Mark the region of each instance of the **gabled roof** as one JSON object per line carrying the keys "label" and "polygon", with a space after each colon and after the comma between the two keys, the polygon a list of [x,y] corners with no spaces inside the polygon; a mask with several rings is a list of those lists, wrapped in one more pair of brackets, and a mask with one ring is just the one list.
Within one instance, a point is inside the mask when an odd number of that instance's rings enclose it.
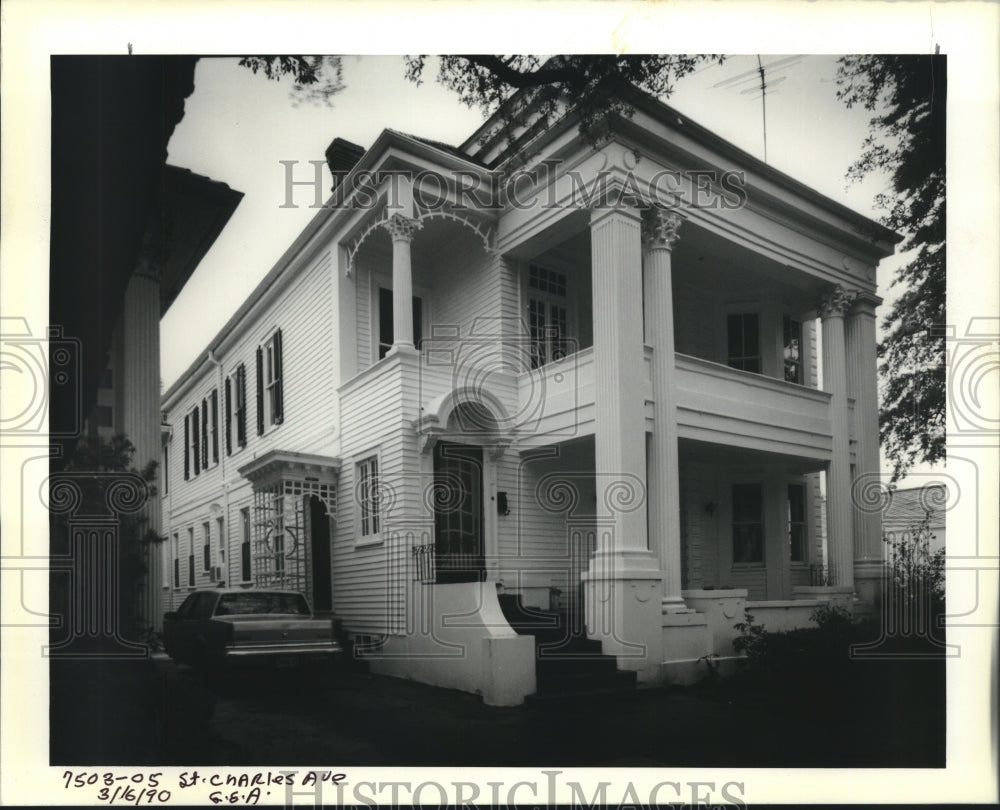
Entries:
{"label": "gabled roof", "polygon": [[893,492],[890,502],[883,514],[883,522],[892,525],[917,525],[930,516],[932,525],[939,526],[944,524],[944,513],[948,498],[947,487],[943,484],[930,484],[920,487],[898,489]]}

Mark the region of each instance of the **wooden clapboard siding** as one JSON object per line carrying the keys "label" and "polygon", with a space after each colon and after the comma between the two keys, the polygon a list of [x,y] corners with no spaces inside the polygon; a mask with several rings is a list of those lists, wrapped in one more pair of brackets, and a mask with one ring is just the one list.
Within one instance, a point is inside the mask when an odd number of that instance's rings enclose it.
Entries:
{"label": "wooden clapboard siding", "polygon": [[[573,602],[581,571],[588,565],[595,527],[593,461],[592,456],[586,466],[578,463],[578,452],[567,458],[551,458],[532,453],[521,455],[506,453],[498,466],[497,488],[508,493],[511,514],[498,520],[498,539],[499,565],[505,584],[508,588],[550,586],[561,588],[564,601]],[[561,492],[573,493],[565,502],[560,497]],[[552,485],[560,488],[557,493],[550,490]]]}
{"label": "wooden clapboard siding", "polygon": [[[503,332],[501,303],[502,273],[496,257],[486,254],[479,239],[464,229],[455,234],[443,248],[432,266],[427,268],[422,275],[430,281],[429,306],[429,313],[425,311],[425,335],[430,336],[435,328],[439,334],[455,335],[449,341],[464,353],[475,352],[479,355],[493,341],[498,352]],[[434,347],[446,348],[449,338],[439,337],[434,339]]]}
{"label": "wooden clapboard siding", "polygon": [[735,588],[747,588],[749,601],[759,601],[767,599],[766,568],[762,565],[750,567],[733,566],[731,570],[725,586]]}
{"label": "wooden clapboard siding", "polygon": [[[242,448],[236,443],[234,421],[232,455],[226,455],[224,384],[215,365],[207,360],[194,372],[189,389],[172,403],[165,416],[173,434],[170,441],[169,498],[164,500],[164,532],[169,536],[176,531],[180,533],[181,589],[164,589],[167,609],[173,609],[187,592],[187,527],[195,527],[196,588],[214,586],[201,564],[201,524],[209,519],[215,532],[215,516],[209,510],[215,504],[222,510],[226,540],[226,583],[238,582],[240,560],[239,508],[249,505],[253,488],[237,473],[238,468],[272,448],[333,456],[336,450],[336,424],[334,420],[337,382],[333,362],[336,323],[332,287],[332,253],[324,250],[299,273],[285,282],[287,288],[265,308],[250,311],[215,358],[222,366],[223,380],[243,364],[246,370],[247,444]],[[256,350],[280,328],[282,332],[283,421],[256,435]],[[189,480],[184,480],[184,417],[213,390],[218,390],[218,426],[219,462],[195,475],[191,463]],[[223,492],[229,487],[228,509]],[[169,567],[172,576],[172,554]]]}
{"label": "wooden clapboard siding", "polygon": [[[332,559],[334,610],[352,633],[386,634],[397,627],[391,620],[402,612],[400,589],[406,583],[396,570],[400,560],[400,539],[393,534],[394,522],[413,501],[412,463],[406,460],[415,453],[415,448],[407,448],[404,437],[412,433],[412,428],[403,418],[404,394],[404,375],[400,367],[407,362],[415,366],[413,358],[387,357],[363,373],[361,378],[347,384],[340,392],[342,420],[340,446],[342,465],[338,486],[339,511],[335,527]],[[355,493],[357,463],[373,455],[379,458],[379,479],[382,490],[382,507],[380,515],[380,534],[376,537],[361,537]]]}
{"label": "wooden clapboard siding", "polygon": [[674,281],[675,350],[680,353],[707,359],[715,359],[715,348],[716,342],[714,324],[715,320],[714,315],[715,309],[712,291],[694,282],[686,280]]}

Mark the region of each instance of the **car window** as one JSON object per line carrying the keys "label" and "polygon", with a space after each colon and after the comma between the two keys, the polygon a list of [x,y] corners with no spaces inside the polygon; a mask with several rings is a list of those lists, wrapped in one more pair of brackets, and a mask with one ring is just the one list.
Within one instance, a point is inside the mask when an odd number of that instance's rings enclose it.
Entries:
{"label": "car window", "polygon": [[248,592],[222,594],[215,615],[236,615],[279,614],[308,616],[312,614],[303,595],[292,593],[279,593],[259,591],[247,591]]}
{"label": "car window", "polygon": [[190,618],[190,613],[199,596],[197,593],[192,593],[184,600],[176,612],[178,618]]}
{"label": "car window", "polygon": [[210,592],[202,592],[194,594],[196,599],[187,618],[194,619],[202,619],[210,617],[218,594]]}

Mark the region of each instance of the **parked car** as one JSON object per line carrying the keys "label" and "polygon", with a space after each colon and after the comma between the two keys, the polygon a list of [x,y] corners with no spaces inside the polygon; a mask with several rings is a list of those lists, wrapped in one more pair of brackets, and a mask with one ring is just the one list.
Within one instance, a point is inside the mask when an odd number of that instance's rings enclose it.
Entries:
{"label": "parked car", "polygon": [[334,637],[332,620],[314,617],[306,598],[301,592],[269,589],[216,589],[197,591],[189,595],[176,611],[165,613],[163,635],[166,652],[177,661],[205,667],[240,665],[267,665],[277,667],[295,667],[304,663],[332,661],[342,654],[342,648]]}

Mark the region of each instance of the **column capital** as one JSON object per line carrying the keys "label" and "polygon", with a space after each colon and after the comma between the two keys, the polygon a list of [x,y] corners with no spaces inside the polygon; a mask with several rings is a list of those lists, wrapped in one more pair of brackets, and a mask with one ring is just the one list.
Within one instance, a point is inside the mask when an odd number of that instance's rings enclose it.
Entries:
{"label": "column capital", "polygon": [[858,292],[854,300],[851,311],[851,316],[864,315],[874,318],[876,313],[876,309],[883,301],[880,297],[872,293],[866,292]]}
{"label": "column capital", "polygon": [[672,209],[655,206],[646,210],[643,215],[643,239],[644,247],[648,250],[672,250],[680,238],[679,229],[683,221],[682,216]]}
{"label": "column capital", "polygon": [[393,214],[384,222],[384,226],[391,236],[393,241],[412,241],[416,231],[422,227],[422,223],[417,220],[398,214]]}
{"label": "column capital", "polygon": [[613,204],[596,204],[590,208],[590,224],[592,228],[607,218],[615,215],[622,216],[634,221],[641,219],[641,211],[636,205],[632,204],[627,200],[620,200]]}
{"label": "column capital", "polygon": [[817,307],[822,318],[837,317],[843,317],[853,304],[857,296],[856,292],[847,290],[839,284],[821,296],[817,302]]}

